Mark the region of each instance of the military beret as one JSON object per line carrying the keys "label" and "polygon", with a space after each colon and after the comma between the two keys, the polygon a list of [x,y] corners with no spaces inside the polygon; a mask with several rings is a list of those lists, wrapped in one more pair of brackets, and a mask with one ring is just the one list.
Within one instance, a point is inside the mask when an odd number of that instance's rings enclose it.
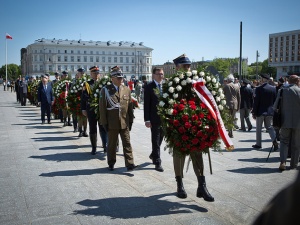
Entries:
{"label": "military beret", "polygon": [[81,68],[78,69],[77,72],[85,72],[85,69],[81,67]]}
{"label": "military beret", "polygon": [[60,74],[57,72],[55,72],[54,75],[57,76]]}
{"label": "military beret", "polygon": [[243,83],[248,84],[252,83],[247,79],[245,79],[247,78],[243,79]]}
{"label": "military beret", "polygon": [[92,66],[94,67],[89,68],[90,72],[99,72],[99,68],[96,66]]}
{"label": "military beret", "polygon": [[67,71],[63,71],[62,74],[64,75],[68,75],[68,72]]}
{"label": "military beret", "polygon": [[122,77],[123,78],[124,77],[122,71],[118,66],[113,66],[115,67],[111,68],[111,77]]}
{"label": "military beret", "polygon": [[175,65],[186,64],[191,65],[191,62],[188,57],[184,54],[181,55],[173,60],[173,61]]}
{"label": "military beret", "polygon": [[270,79],[270,75],[265,73],[259,75],[261,76],[261,77],[268,80]]}

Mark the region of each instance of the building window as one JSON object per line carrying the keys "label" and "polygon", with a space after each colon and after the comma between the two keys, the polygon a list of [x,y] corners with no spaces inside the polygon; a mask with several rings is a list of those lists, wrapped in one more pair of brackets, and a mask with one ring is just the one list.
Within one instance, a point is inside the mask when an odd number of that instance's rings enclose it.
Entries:
{"label": "building window", "polygon": [[50,51],[49,49],[49,53],[52,53],[51,49]]}
{"label": "building window", "polygon": [[41,51],[40,49],[40,53],[43,53],[42,49]]}
{"label": "building window", "polygon": [[111,57],[108,57],[108,62],[111,63]]}
{"label": "building window", "polygon": [[73,52],[75,51],[71,50],[71,54],[75,53]]}
{"label": "building window", "polygon": [[39,57],[39,61],[43,61],[43,56],[41,54]]}
{"label": "building window", "polygon": [[287,68],[285,67],[283,67],[282,72],[287,72]]}
{"label": "building window", "polygon": [[71,71],[74,72],[75,70],[74,65],[71,65]]}
{"label": "building window", "polygon": [[71,62],[74,62],[74,56],[71,56]]}
{"label": "building window", "polygon": [[84,51],[84,54],[88,53],[86,52],[88,51]]}
{"label": "building window", "polygon": [[37,53],[37,50],[34,50],[34,53]]}
{"label": "building window", "polygon": [[80,54],[80,50],[77,50],[77,53]]}
{"label": "building window", "polygon": [[114,52],[114,55],[117,55],[117,52]]}
{"label": "building window", "polygon": [[58,53],[60,53],[60,50],[58,50]]}
{"label": "building window", "polygon": [[68,66],[66,65],[64,65],[64,70],[67,71],[68,70]]}
{"label": "building window", "polygon": [[77,62],[80,62],[81,61],[80,56],[77,56]]}
{"label": "building window", "polygon": [[102,66],[102,71],[105,72],[105,66]]}
{"label": "building window", "polygon": [[136,71],[135,70],[134,66],[132,66],[131,71],[132,72]]}
{"label": "building window", "polygon": [[146,60],[147,65],[148,64],[150,63],[149,58],[146,59]]}
{"label": "building window", "polygon": [[120,57],[120,63],[123,63],[123,57]]}
{"label": "building window", "polygon": [[93,51],[90,51],[90,54],[93,54]]}
{"label": "building window", "polygon": [[97,56],[99,53],[99,51],[96,51]]}
{"label": "building window", "polygon": [[272,58],[270,58],[269,61],[272,62]]}
{"label": "building window", "polygon": [[61,62],[61,56],[58,56],[58,62]]}
{"label": "building window", "polygon": [[120,66],[121,71],[123,71],[123,66]]}
{"label": "building window", "polygon": [[123,55],[123,52],[120,52],[120,55]]}
{"label": "building window", "polygon": [[84,62],[87,62],[87,56],[84,56]]}
{"label": "building window", "polygon": [[111,55],[111,53],[112,52],[108,51],[108,55]]}
{"label": "building window", "polygon": [[132,55],[134,55],[134,52],[132,52]]}
{"label": "building window", "polygon": [[43,65],[40,65],[40,71],[41,71],[45,70],[43,69]]}
{"label": "building window", "polygon": [[96,62],[99,62],[99,56],[96,56]]}
{"label": "building window", "polygon": [[37,68],[38,68],[36,64],[34,67],[34,71],[37,72]]}
{"label": "building window", "polygon": [[67,62],[68,61],[68,57],[66,56],[64,56],[64,62]]}
{"label": "building window", "polygon": [[280,62],[283,62],[283,58],[281,56],[280,58]]}
{"label": "building window", "polygon": [[129,63],[129,57],[126,57],[126,63]]}
{"label": "building window", "polygon": [[133,56],[131,59],[131,63],[134,63],[135,61]]}
{"label": "building window", "polygon": [[53,71],[53,69],[52,65],[49,65],[48,67],[49,71]]}
{"label": "building window", "polygon": [[126,55],[129,55],[129,52],[126,52]]}
{"label": "building window", "polygon": [[65,50],[65,53],[67,53],[67,50]]}
{"label": "building window", "polygon": [[58,65],[58,71],[61,71],[61,65]]}
{"label": "building window", "polygon": [[89,70],[87,68],[87,65],[85,65],[82,67],[86,70],[85,71]]}
{"label": "building window", "polygon": [[114,63],[117,63],[117,57],[114,57]]}
{"label": "building window", "polygon": [[34,55],[34,61],[37,62],[37,55]]}
{"label": "building window", "polygon": [[126,66],[126,72],[129,72],[129,66]]}
{"label": "building window", "polygon": [[102,51],[102,54],[105,55],[105,51]]}
{"label": "building window", "polygon": [[90,62],[93,62],[93,56],[90,57]]}
{"label": "building window", "polygon": [[102,62],[105,62],[105,57],[102,57]]}
{"label": "building window", "polygon": [[150,72],[150,68],[148,66],[147,68],[147,72]]}

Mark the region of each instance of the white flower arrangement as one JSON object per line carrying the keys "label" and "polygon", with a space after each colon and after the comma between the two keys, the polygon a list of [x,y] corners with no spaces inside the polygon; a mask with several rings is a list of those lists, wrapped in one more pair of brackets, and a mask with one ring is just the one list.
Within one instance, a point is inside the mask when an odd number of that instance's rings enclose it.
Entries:
{"label": "white flower arrangement", "polygon": [[159,104],[159,106],[163,107],[165,104],[163,101],[160,101]]}
{"label": "white flower arrangement", "polygon": [[167,98],[169,96],[168,93],[163,93],[163,98]]}
{"label": "white flower arrangement", "polygon": [[202,71],[199,73],[200,77],[204,77],[205,75],[206,74]]}
{"label": "white flower arrangement", "polygon": [[177,87],[176,85],[176,90],[179,91],[183,90],[182,89],[182,88],[179,84]]}
{"label": "white flower arrangement", "polygon": [[197,73],[197,70],[192,70],[192,75],[197,75],[198,71]]}
{"label": "white flower arrangement", "polygon": [[175,77],[174,80],[175,83],[179,83],[180,79],[177,77]]}
{"label": "white flower arrangement", "polygon": [[182,80],[181,83],[182,86],[185,86],[187,84],[186,80]]}
{"label": "white flower arrangement", "polygon": [[174,93],[173,96],[174,99],[177,99],[178,98],[178,94]]}
{"label": "white flower arrangement", "polygon": [[183,79],[184,78],[184,74],[182,73],[180,73],[179,76],[180,79]]}
{"label": "white flower arrangement", "polygon": [[171,93],[175,92],[174,91],[174,88],[173,87],[169,87],[168,91]]}

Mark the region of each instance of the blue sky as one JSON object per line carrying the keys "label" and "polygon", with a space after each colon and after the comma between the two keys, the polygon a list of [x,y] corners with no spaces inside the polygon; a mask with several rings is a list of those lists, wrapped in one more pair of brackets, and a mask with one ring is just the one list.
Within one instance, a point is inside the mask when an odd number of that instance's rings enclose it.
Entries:
{"label": "blue sky", "polygon": [[20,49],[29,45],[39,38],[74,39],[90,40],[97,41],[123,41],[144,42],[144,45],[153,48],[153,64],[161,64],[170,61],[185,52],[192,61],[207,60],[222,57],[239,57],[239,46],[240,22],[243,21],[243,57],[247,57],[250,63],[255,62],[257,49],[260,54],[259,62],[267,59],[268,51],[268,38],[270,33],[274,33],[300,29],[300,19],[299,14],[300,0],[254,0],[250,1],[242,0],[212,0],[208,1],[196,0],[154,0],[150,1],[126,0],[88,0],[84,1],[56,0],[49,1],[33,0],[22,1],[16,0],[9,0],[1,5],[0,27],[3,38],[0,42],[0,66],[5,64],[5,32],[12,36],[14,40],[8,40],[8,63],[20,64]]}

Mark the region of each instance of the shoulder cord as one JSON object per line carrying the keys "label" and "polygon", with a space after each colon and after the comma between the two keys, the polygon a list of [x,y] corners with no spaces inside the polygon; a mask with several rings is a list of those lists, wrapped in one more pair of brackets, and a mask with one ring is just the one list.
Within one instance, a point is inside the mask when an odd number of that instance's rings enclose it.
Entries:
{"label": "shoulder cord", "polygon": [[105,97],[110,107],[111,108],[107,108],[107,110],[120,109],[120,103],[116,103],[110,96],[107,88],[105,87],[104,86],[105,92]]}

